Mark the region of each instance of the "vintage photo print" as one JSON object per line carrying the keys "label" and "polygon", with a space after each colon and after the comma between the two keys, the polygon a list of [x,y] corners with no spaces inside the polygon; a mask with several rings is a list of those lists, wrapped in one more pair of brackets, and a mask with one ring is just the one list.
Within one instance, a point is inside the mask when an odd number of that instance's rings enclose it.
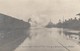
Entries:
{"label": "vintage photo print", "polygon": [[0,0],[0,51],[80,51],[80,0]]}

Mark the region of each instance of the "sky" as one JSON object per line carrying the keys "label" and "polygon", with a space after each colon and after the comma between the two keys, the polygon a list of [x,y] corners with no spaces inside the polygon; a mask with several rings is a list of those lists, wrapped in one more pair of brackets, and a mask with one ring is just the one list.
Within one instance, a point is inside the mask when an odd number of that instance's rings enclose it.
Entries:
{"label": "sky", "polygon": [[50,20],[54,23],[57,23],[59,19],[63,20],[63,18],[66,19],[77,17],[80,17],[75,15],[79,13],[80,13],[80,0],[0,0],[0,13],[1,13],[12,16],[18,19],[22,19],[22,20],[26,21],[29,19],[27,18],[32,18],[33,21],[36,21],[41,24],[47,24]]}

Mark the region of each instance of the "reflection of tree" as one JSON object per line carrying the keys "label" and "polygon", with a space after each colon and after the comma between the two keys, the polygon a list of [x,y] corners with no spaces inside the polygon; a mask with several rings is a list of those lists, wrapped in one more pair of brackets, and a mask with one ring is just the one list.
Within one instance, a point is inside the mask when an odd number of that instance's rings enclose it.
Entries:
{"label": "reflection of tree", "polygon": [[61,36],[62,31],[60,30],[58,32]]}

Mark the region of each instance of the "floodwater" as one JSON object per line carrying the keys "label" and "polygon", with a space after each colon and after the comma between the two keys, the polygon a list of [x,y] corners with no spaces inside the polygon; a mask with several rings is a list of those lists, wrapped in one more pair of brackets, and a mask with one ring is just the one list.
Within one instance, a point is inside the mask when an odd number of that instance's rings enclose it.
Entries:
{"label": "floodwater", "polygon": [[20,46],[15,49],[15,51],[80,51],[79,40],[80,40],[80,36],[77,34],[73,34],[75,33],[69,34],[70,33],[66,34],[67,33],[63,32],[63,29],[57,28],[31,28],[30,31],[30,37],[25,39],[24,41]]}

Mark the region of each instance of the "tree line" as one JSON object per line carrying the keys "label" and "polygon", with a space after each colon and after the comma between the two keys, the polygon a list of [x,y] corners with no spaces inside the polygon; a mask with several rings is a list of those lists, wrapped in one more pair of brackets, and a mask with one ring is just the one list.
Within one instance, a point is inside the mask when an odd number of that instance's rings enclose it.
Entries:
{"label": "tree line", "polygon": [[[64,28],[73,29],[80,30],[80,17],[78,20],[76,17],[73,19],[71,18],[67,20],[65,19],[62,23],[60,19],[59,21],[56,25],[56,27],[60,28]],[[78,16],[80,16],[80,13],[77,13],[79,14],[75,14]]]}

